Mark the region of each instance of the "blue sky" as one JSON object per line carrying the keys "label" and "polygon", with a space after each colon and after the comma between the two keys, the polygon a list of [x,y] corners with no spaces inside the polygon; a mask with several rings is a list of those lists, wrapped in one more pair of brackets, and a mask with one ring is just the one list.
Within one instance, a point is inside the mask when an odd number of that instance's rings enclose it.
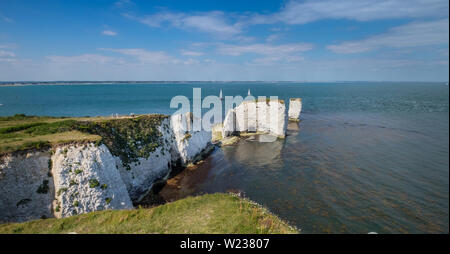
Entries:
{"label": "blue sky", "polygon": [[30,80],[271,80],[294,81],[340,81],[344,80],[379,81],[447,81],[449,73],[449,0],[379,0],[243,1],[210,1],[138,0],[90,1],[84,0],[72,1],[0,0],[0,80],[7,81]]}

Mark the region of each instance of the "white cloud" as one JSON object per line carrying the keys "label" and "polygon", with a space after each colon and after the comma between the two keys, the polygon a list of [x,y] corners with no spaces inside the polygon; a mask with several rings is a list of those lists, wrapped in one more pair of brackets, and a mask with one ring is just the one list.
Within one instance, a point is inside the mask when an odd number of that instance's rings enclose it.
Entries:
{"label": "white cloud", "polygon": [[133,5],[134,3],[130,0],[119,0],[115,2],[114,5],[118,7],[123,7],[127,5]]}
{"label": "white cloud", "polygon": [[12,49],[17,48],[17,45],[15,44],[0,44],[0,49]]}
{"label": "white cloud", "polygon": [[235,64],[204,60],[199,62],[186,60],[177,64],[170,64],[162,65],[157,63],[139,64],[128,62],[121,64],[117,64],[118,59],[102,64],[89,61],[89,57],[78,57],[79,60],[58,58],[59,61],[70,60],[66,65],[60,62],[46,61],[32,61],[0,62],[0,76],[4,80],[291,80],[306,81],[343,80],[372,80],[379,81],[383,80],[402,81],[444,81],[448,80],[448,60],[443,59],[438,61],[425,61],[405,59],[376,59],[372,58],[321,60],[306,59],[302,61],[290,62],[279,62],[268,64],[239,62]]}
{"label": "white cloud", "polygon": [[116,36],[117,34],[117,32],[110,30],[105,30],[101,32],[103,35],[110,36]]}
{"label": "white cloud", "polygon": [[14,52],[2,50],[0,50],[0,58],[5,57],[15,57],[15,56]]}
{"label": "white cloud", "polygon": [[4,62],[11,63],[16,62],[18,61],[14,52],[5,50],[2,50],[2,48],[7,49],[11,48],[11,46],[5,45],[0,45],[0,62]]}
{"label": "white cloud", "polygon": [[313,48],[312,44],[302,43],[297,43],[295,44],[288,44],[278,45],[262,44],[240,45],[220,44],[218,48],[219,53],[227,55],[237,56],[241,55],[245,53],[251,53],[263,55],[283,55],[290,54],[307,51],[311,50]]}
{"label": "white cloud", "polygon": [[107,48],[102,48],[101,50],[113,52],[128,56],[130,56],[138,60],[139,62],[144,63],[156,63],[160,64],[169,63],[177,63],[180,61],[168,55],[163,51],[149,51],[144,49],[134,48],[115,49]]}
{"label": "white cloud", "polygon": [[14,21],[14,20],[8,17],[1,15],[0,14],[1,19],[6,22],[9,23],[13,23]]}
{"label": "white cloud", "polygon": [[190,58],[188,59],[184,61],[183,60],[183,64],[188,65],[197,64],[201,63],[199,61],[195,59]]}
{"label": "white cloud", "polygon": [[193,51],[185,50],[181,50],[181,54],[185,56],[193,56],[191,57],[201,56],[205,54],[203,52]]}
{"label": "white cloud", "polygon": [[448,44],[449,40],[449,19],[442,19],[442,20],[423,22],[416,22],[397,27],[392,28],[386,33],[369,37],[363,40],[349,41],[338,44],[327,46],[328,49],[336,53],[359,53],[368,51],[383,47],[402,48],[444,44]]}
{"label": "white cloud", "polygon": [[251,23],[258,24],[268,24],[280,22],[291,24],[304,24],[323,19],[347,19],[361,21],[366,21],[383,19],[402,18],[442,17],[448,16],[449,4],[448,0],[379,0],[375,1],[371,0],[307,0],[305,1],[290,1],[282,8],[280,12],[269,15],[254,15],[251,20]]}
{"label": "white cloud", "polygon": [[217,62],[215,60],[211,59],[204,59],[204,62],[210,64],[214,64]]}
{"label": "white cloud", "polygon": [[59,63],[67,64],[74,63],[95,63],[102,64],[109,63],[113,62],[117,60],[117,58],[106,56],[95,54],[81,54],[83,55],[73,56],[47,56],[46,58],[52,62]]}
{"label": "white cloud", "polygon": [[159,27],[165,24],[181,29],[187,30],[192,29],[202,32],[209,33],[221,38],[227,38],[238,35],[243,31],[240,23],[230,23],[223,12],[219,11],[213,11],[211,12],[207,12],[191,14],[168,12],[163,12],[142,17],[138,17],[128,14],[124,14],[125,17],[138,21],[151,27]]}
{"label": "white cloud", "polygon": [[228,55],[233,56],[239,56],[245,54],[254,54],[262,56],[262,58],[257,58],[253,60],[253,62],[263,64],[268,64],[281,61],[288,62],[302,61],[304,58],[298,54],[302,52],[308,51],[313,48],[313,44],[303,43],[297,43],[293,44],[284,44],[280,45],[262,44],[241,45],[219,44],[217,49],[220,54]]}
{"label": "white cloud", "polygon": [[273,35],[269,35],[266,39],[267,42],[272,42],[278,39],[279,39],[280,36],[277,34],[271,34]]}

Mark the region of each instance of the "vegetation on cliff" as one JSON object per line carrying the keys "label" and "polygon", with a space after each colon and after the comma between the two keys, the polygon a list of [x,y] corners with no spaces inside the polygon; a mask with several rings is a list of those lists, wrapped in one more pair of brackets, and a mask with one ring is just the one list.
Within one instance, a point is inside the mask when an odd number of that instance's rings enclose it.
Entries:
{"label": "vegetation on cliff", "polygon": [[120,157],[124,163],[124,166],[136,161],[138,157],[147,157],[164,141],[158,128],[163,120],[169,116],[157,114],[144,115],[133,117],[122,117],[117,119],[109,117],[78,117],[74,118],[60,117],[49,117],[27,116],[22,114],[18,114],[13,116],[0,117],[0,154],[5,153],[31,149],[41,149],[62,143],[66,143],[87,141],[92,142],[105,143],[113,154]]}
{"label": "vegetation on cliff", "polygon": [[68,233],[72,232],[81,233],[246,233],[298,233],[298,231],[262,207],[252,202],[234,195],[217,193],[194,197],[190,197],[160,206],[147,209],[123,210],[110,210],[93,212],[61,219],[44,219],[22,223],[13,223],[0,225],[0,233]]}
{"label": "vegetation on cliff", "polygon": [[[105,144],[113,155],[120,157],[124,167],[130,169],[130,163],[136,163],[139,158],[147,158],[162,144],[169,141],[163,140],[163,136],[159,129],[163,120],[168,118],[168,116],[159,114],[153,114],[149,115],[144,115],[136,117],[98,121],[86,121],[78,122],[76,126],[77,130],[95,135],[98,135],[102,137],[101,142]],[[168,128],[168,126],[163,126],[163,128]]]}

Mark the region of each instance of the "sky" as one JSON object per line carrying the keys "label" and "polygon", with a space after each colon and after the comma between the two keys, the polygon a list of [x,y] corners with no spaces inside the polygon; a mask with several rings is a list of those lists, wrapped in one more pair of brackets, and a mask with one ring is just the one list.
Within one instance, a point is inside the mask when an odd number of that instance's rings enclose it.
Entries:
{"label": "sky", "polygon": [[58,1],[54,0],[0,0],[0,81],[111,80],[141,80],[243,81],[449,81],[449,0],[283,0],[235,1],[231,0],[192,0],[188,1],[168,0],[97,0]]}

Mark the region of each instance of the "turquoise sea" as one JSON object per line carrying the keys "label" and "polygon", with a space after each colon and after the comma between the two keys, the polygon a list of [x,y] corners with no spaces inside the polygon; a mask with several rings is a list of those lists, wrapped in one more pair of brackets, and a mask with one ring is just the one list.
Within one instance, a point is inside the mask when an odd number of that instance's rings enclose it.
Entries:
{"label": "turquoise sea", "polygon": [[286,100],[291,97],[303,97],[303,110],[300,124],[289,124],[287,138],[273,143],[261,143],[243,139],[237,146],[216,149],[196,170],[181,173],[179,177],[180,188],[175,191],[165,186],[160,194],[169,200],[202,193],[235,190],[241,191],[249,198],[265,206],[306,233],[366,233],[374,231],[380,233],[449,233],[449,87],[443,83],[388,83],[352,82],[330,83],[261,83],[257,82],[203,83],[178,84],[119,84],[4,86],[0,88],[0,116],[21,113],[32,115],[71,116],[89,116],[119,114],[165,113],[170,114],[177,110],[168,108],[171,98],[176,95],[192,96],[192,87],[202,87],[202,96],[217,95],[222,88],[224,96],[246,96],[249,88],[254,96],[277,96]]}

